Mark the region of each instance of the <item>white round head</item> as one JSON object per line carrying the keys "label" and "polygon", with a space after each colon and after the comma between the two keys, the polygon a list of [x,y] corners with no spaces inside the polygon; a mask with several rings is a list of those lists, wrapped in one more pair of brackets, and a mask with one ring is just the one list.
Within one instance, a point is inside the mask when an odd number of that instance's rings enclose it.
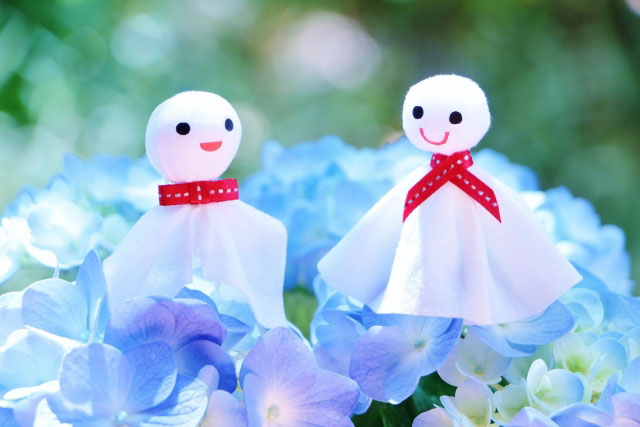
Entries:
{"label": "white round head", "polygon": [[481,140],[490,127],[490,115],[485,94],[476,83],[467,78],[455,75],[438,75],[426,79],[412,86],[406,95],[403,107],[403,128],[408,139],[419,149],[447,155],[472,148]]}
{"label": "white round head", "polygon": [[237,152],[241,140],[242,130],[238,115],[229,102],[215,94],[206,92],[191,91],[178,94],[161,103],[153,112],[147,125],[145,145],[148,158],[153,167],[169,181],[176,183],[216,179],[227,169]]}

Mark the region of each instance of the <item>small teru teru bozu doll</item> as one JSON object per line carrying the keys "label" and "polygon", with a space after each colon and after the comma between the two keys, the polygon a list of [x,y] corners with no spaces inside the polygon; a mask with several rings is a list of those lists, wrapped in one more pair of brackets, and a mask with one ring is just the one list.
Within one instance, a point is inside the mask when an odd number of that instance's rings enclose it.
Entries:
{"label": "small teru teru bozu doll", "polygon": [[470,79],[454,75],[438,75],[417,83],[408,90],[403,107],[403,127],[407,137],[417,148],[433,153],[430,163],[417,169],[391,189],[318,264],[319,272],[328,285],[363,302],[379,313],[393,313],[465,319],[466,324],[489,325],[520,320],[542,312],[565,291],[581,280],[581,276],[556,247],[533,213],[516,192],[474,164],[469,150],[479,143],[490,127],[490,115],[486,97],[478,85]]}
{"label": "small teru teru bozu doll", "polygon": [[149,162],[170,184],[159,186],[159,205],[143,215],[104,264],[110,305],[115,308],[126,299],[137,296],[166,295],[173,297],[186,285],[192,282],[193,266],[199,266],[204,279],[236,288],[245,295],[258,323],[267,328],[286,325],[283,301],[283,285],[286,256],[287,231],[279,221],[239,200],[238,184],[235,179],[215,180],[227,169],[237,152],[241,140],[242,128],[238,115],[229,102],[214,93],[191,91],[178,94],[160,104],[153,112],[147,125],[145,145]]}

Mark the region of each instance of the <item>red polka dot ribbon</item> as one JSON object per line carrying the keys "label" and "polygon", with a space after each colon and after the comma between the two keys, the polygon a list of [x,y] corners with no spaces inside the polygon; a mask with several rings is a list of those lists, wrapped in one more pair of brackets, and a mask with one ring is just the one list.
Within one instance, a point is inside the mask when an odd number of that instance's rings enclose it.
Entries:
{"label": "red polka dot ribbon", "polygon": [[501,221],[498,203],[493,190],[467,169],[473,164],[470,151],[466,150],[448,156],[441,154],[434,154],[431,159],[432,170],[410,189],[405,202],[403,221],[420,205],[425,201],[447,182],[451,182],[475,200],[500,222]]}
{"label": "red polka dot ribbon", "polygon": [[233,179],[225,179],[216,181],[199,181],[176,184],[159,185],[159,205],[166,206],[190,204],[195,205],[237,200],[239,197],[237,180]]}

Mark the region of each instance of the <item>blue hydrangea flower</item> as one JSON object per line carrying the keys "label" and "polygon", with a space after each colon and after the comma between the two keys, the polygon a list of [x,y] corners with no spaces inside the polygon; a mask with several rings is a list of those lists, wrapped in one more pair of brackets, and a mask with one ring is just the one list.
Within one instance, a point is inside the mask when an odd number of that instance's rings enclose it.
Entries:
{"label": "blue hydrangea flower", "polygon": [[139,346],[123,354],[117,349],[108,345],[95,343],[76,348],[65,356],[60,376],[60,392],[51,394],[39,404],[34,426],[50,426],[64,423],[83,424],[126,424],[156,426],[197,426],[204,414],[207,404],[207,387],[195,378],[178,374],[172,349],[166,344],[159,341]]}
{"label": "blue hydrangea flower", "polygon": [[507,357],[519,357],[535,354],[536,346],[550,343],[561,337],[574,328],[575,322],[571,312],[560,303],[556,301],[542,313],[525,320],[504,324],[483,327],[479,326],[470,326],[469,329],[479,338],[500,354]]}
{"label": "blue hydrangea flower", "polygon": [[376,400],[398,403],[410,396],[416,390],[420,377],[433,373],[454,349],[462,330],[462,320],[408,315],[378,315],[365,307],[363,314],[363,324],[369,329],[355,344],[351,358],[349,376],[357,381],[362,391]]}
{"label": "blue hydrangea flower", "polygon": [[4,345],[0,347],[0,406],[9,409],[14,420],[24,426],[32,425],[35,409],[40,400],[48,393],[55,390],[60,368],[64,354],[68,351],[68,347],[58,341],[33,330],[25,329],[18,329],[11,334]]}
{"label": "blue hydrangea flower", "polygon": [[537,215],[565,255],[572,261],[591,272],[603,280],[609,289],[622,294],[629,295],[632,284],[630,280],[630,258],[625,249],[625,239],[624,232],[618,227],[611,225],[601,225],[600,220],[592,204],[584,199],[574,198],[566,188],[555,188],[528,198],[534,207]]}
{"label": "blue hydrangea flower", "polygon": [[503,356],[494,350],[475,335],[472,330],[469,330],[464,339],[458,339],[456,346],[442,365],[437,369],[438,373],[443,380],[451,385],[458,386],[470,377],[486,384],[494,384],[500,382],[502,376],[511,365],[512,359],[508,357]]}
{"label": "blue hydrangea flower", "polygon": [[549,370],[546,364],[541,360],[537,360],[531,365],[526,382],[526,387],[527,395],[532,407],[547,415],[562,409],[571,404],[591,400],[591,391],[586,389],[580,377],[573,373],[563,369],[555,369]]}
{"label": "blue hydrangea flower", "polygon": [[145,157],[137,161],[133,161],[127,157],[116,157],[105,155],[98,155],[85,161],[71,154],[66,154],[63,160],[63,170],[62,174],[74,187],[77,192],[85,197],[92,205],[100,207],[107,206],[111,208],[115,207],[127,217],[132,206],[136,211],[145,211],[157,204],[157,185],[163,183],[163,179],[151,166]]}
{"label": "blue hydrangea flower", "polygon": [[59,279],[48,279],[34,283],[24,290],[22,298],[22,317],[25,324],[38,328],[59,336],[85,343],[91,340],[101,339],[104,333],[109,315],[109,309],[106,296],[106,285],[100,260],[96,253],[92,251],[88,254],[79,270],[75,284]]}
{"label": "blue hydrangea flower", "polygon": [[153,298],[134,298],[126,301],[115,310],[105,332],[105,342],[116,347],[125,353],[141,345],[154,342],[165,342],[174,352],[179,373],[197,377],[206,383],[210,392],[218,388],[231,392],[236,389],[237,383],[234,364],[230,357],[221,347],[226,335],[226,330],[215,310],[205,302],[193,299],[169,298],[157,297]]}
{"label": "blue hydrangea flower", "polygon": [[349,417],[358,400],[359,394],[357,384],[349,378],[318,368],[311,352],[294,332],[286,328],[276,328],[267,333],[256,345],[247,356],[243,364],[240,375],[248,421],[250,426],[273,425],[285,426],[314,425],[351,425]]}
{"label": "blue hydrangea flower", "polygon": [[419,415],[413,422],[413,427],[429,427],[452,426],[486,427],[491,423],[494,410],[493,397],[491,391],[485,384],[474,379],[470,378],[462,383],[456,390],[455,397],[447,396],[442,396],[440,399],[445,408],[437,408]]}

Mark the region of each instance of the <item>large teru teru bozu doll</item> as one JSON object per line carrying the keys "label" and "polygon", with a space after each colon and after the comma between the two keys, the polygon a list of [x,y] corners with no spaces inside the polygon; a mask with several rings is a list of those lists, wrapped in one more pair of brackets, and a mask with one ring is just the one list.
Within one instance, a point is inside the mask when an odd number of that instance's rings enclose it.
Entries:
{"label": "large teru teru bozu doll", "polygon": [[269,328],[286,324],[283,301],[283,285],[286,256],[286,229],[279,221],[239,200],[238,186],[235,179],[215,180],[226,170],[237,153],[242,133],[239,117],[229,102],[214,93],[192,91],[178,94],[160,104],[152,113],[146,131],[145,147],[150,164],[171,184],[159,186],[159,205],[143,215],[104,264],[110,306],[114,308],[128,298],[139,296],[163,295],[174,296],[186,285],[192,282],[193,266],[200,267],[204,279],[234,287],[245,295],[257,321],[263,326]]}
{"label": "large teru teru bozu doll", "polygon": [[434,152],[430,162],[417,169],[391,189],[318,264],[320,274],[328,285],[363,302],[379,313],[395,313],[464,319],[467,324],[489,325],[516,321],[540,313],[568,289],[581,280],[581,276],[556,247],[533,213],[516,192],[473,163],[470,149],[479,143],[490,127],[490,115],[486,97],[478,85],[470,79],[454,75],[438,75],[416,83],[407,93],[403,108],[403,127],[408,139],[419,149]]}

